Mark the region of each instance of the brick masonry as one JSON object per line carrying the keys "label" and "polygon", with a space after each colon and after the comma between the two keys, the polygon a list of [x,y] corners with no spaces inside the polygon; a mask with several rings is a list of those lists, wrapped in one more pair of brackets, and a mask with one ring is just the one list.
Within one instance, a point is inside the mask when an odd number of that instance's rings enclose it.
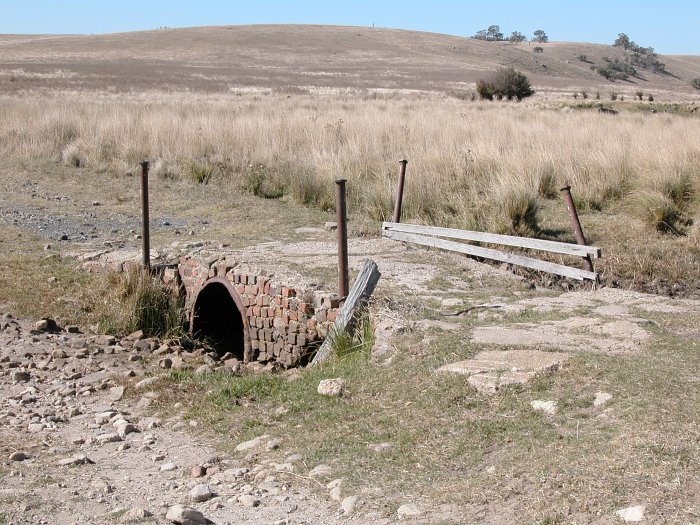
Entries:
{"label": "brick masonry", "polygon": [[209,284],[226,284],[241,314],[245,327],[245,361],[277,362],[286,367],[293,367],[307,360],[309,355],[317,348],[326,336],[339,311],[339,301],[336,295],[298,289],[286,283],[277,282],[269,276],[250,273],[236,267],[234,262],[224,257],[188,256],[180,256],[177,268],[166,268],[163,275],[165,283],[183,285],[185,292],[185,307],[191,321],[198,294]]}

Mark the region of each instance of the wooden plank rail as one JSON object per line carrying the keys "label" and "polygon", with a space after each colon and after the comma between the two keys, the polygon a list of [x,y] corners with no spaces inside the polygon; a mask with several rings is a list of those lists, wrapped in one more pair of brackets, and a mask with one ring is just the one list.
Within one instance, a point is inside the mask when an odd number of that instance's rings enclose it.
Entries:
{"label": "wooden plank rail", "polygon": [[471,231],[446,228],[398,223],[384,222],[382,226],[382,231],[390,231],[419,234],[471,241],[534,249],[549,252],[583,257],[588,256],[595,258],[601,258],[601,249],[596,247],[552,241]]}
{"label": "wooden plank rail", "polygon": [[507,263],[564,276],[578,280],[588,279],[596,281],[598,277],[598,273],[578,269],[558,264],[487,248],[416,234],[402,232],[390,229],[384,229],[382,235],[387,238],[399,241],[406,242],[448,250],[473,256],[481,257]]}

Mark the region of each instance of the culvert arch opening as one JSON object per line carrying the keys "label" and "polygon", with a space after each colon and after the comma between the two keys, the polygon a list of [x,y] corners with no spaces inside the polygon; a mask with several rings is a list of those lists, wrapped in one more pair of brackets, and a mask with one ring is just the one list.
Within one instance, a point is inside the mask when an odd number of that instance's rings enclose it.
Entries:
{"label": "culvert arch opening", "polygon": [[193,308],[191,329],[193,337],[211,345],[220,356],[229,352],[242,361],[245,356],[245,344],[246,332],[240,298],[237,297],[236,292],[227,281],[214,278],[207,282],[196,297]]}

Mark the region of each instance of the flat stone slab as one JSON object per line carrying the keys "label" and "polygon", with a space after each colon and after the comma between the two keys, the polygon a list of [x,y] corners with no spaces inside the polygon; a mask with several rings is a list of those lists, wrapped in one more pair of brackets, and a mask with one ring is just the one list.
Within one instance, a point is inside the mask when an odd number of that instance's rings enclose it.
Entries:
{"label": "flat stone slab", "polygon": [[612,320],[594,317],[572,317],[567,319],[536,324],[530,323],[521,323],[508,326],[488,326],[474,328],[472,342],[479,344],[492,344],[505,346],[540,347],[578,351],[587,351],[608,354],[629,354],[641,350],[651,337],[650,332],[640,326],[635,319],[616,319]]}
{"label": "flat stone slab", "polygon": [[478,391],[485,394],[493,394],[501,387],[513,384],[523,384],[530,381],[537,373],[557,371],[568,358],[569,354],[558,352],[548,352],[536,350],[509,350],[507,351],[482,351],[471,359],[445,365],[437,369],[437,373],[455,373],[468,376],[468,383]]}

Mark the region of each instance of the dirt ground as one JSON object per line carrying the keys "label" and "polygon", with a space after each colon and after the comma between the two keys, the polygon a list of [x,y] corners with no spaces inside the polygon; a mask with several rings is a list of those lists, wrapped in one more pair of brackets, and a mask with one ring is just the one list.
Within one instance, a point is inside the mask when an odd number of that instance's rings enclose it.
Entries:
{"label": "dirt ground", "polygon": [[[309,463],[306,450],[284,448],[274,435],[265,435],[230,454],[226,437],[205,431],[197,420],[182,418],[183,411],[163,412],[158,408],[167,392],[158,387],[159,365],[156,341],[138,348],[134,340],[106,338],[88,334],[36,330],[35,319],[15,319],[15,304],[1,304],[0,364],[0,524],[41,523],[51,524],[135,522],[168,523],[167,511],[177,504],[193,506],[211,523],[291,524],[354,523],[521,523],[517,505],[485,502],[480,504],[413,503],[412,494],[403,494],[389,512],[374,492],[344,492],[344,479],[327,466]],[[367,256],[378,262],[382,276],[372,311],[375,328],[374,362],[390,366],[409,332],[425,348],[450,333],[464,334],[466,342],[491,350],[553,351],[575,356],[589,353],[624,357],[654,352],[655,335],[663,325],[690,343],[699,340],[700,301],[672,299],[613,289],[565,293],[529,288],[511,272],[461,257],[402,245],[373,236],[350,235],[350,267],[356,271]],[[327,214],[240,196],[205,186],[194,190],[206,205],[199,210],[182,206],[178,183],[155,181],[154,250],[166,254],[202,241],[214,251],[225,242],[242,263],[330,288],[335,278],[334,234],[323,229]],[[36,248],[70,257],[105,249],[136,249],[138,222],[137,198],[132,191],[124,200],[124,182],[101,177],[95,185],[84,186],[74,172],[64,171],[61,186],[49,174],[6,165],[4,177],[11,183],[1,190],[0,221],[22,233],[18,238],[2,240],[4,251],[35,253]],[[683,500],[688,512],[670,518],[650,508],[648,522],[691,523],[698,515],[691,500]],[[621,519],[611,513],[578,515],[560,523],[616,523]],[[697,360],[681,373],[691,387],[698,382]],[[352,224],[351,231],[366,231],[366,225]],[[600,417],[614,418],[620,415],[605,411]],[[665,511],[672,502],[657,503]],[[273,208],[268,220],[258,219]],[[472,306],[468,313],[451,315]]]}

